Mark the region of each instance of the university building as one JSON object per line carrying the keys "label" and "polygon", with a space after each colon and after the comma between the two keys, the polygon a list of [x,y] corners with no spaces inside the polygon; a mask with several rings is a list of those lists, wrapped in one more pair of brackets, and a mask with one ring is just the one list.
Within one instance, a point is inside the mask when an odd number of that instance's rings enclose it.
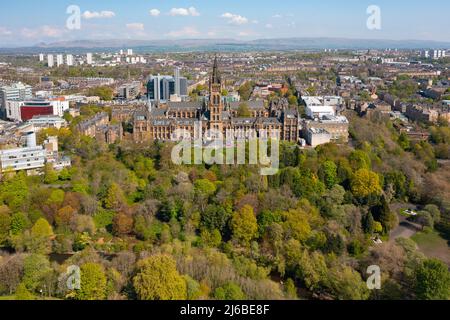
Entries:
{"label": "university building", "polygon": [[216,57],[209,83],[209,98],[202,102],[170,102],[148,110],[136,112],[133,119],[133,138],[135,142],[140,143],[156,140],[168,141],[173,139],[177,130],[184,130],[193,138],[197,138],[202,135],[208,130],[219,130],[225,138],[227,130],[238,132],[253,130],[258,134],[262,130],[278,130],[280,139],[293,142],[299,142],[299,115],[297,110],[289,108],[289,104],[284,98],[274,102],[268,107],[264,106],[264,101],[251,101],[246,103],[250,112],[250,117],[238,117],[240,102],[227,102],[222,95],[224,83],[220,74]]}

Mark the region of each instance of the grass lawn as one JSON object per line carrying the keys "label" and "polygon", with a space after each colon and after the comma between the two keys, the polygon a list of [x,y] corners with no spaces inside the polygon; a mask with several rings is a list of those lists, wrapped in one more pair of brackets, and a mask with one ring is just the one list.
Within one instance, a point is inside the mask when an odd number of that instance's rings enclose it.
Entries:
{"label": "grass lawn", "polygon": [[441,237],[436,231],[425,233],[427,232],[420,232],[410,238],[416,242],[421,252],[422,252],[427,256],[433,258],[437,258],[447,263],[450,267],[450,249],[448,245],[446,240]]}
{"label": "grass lawn", "polygon": [[0,296],[0,301],[3,300],[14,300],[14,296]]}

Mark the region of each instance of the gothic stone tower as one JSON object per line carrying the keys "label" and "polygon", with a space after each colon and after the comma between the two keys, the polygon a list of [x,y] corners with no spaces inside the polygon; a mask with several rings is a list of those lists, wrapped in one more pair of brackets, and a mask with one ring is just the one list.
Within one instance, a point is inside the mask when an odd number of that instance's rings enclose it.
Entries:
{"label": "gothic stone tower", "polygon": [[222,113],[224,109],[222,98],[222,88],[223,90],[222,80],[220,74],[219,74],[217,57],[215,57],[214,63],[213,72],[210,79],[210,89],[209,87],[210,95],[209,107],[210,117],[210,129],[218,130],[219,132],[223,132],[223,118]]}

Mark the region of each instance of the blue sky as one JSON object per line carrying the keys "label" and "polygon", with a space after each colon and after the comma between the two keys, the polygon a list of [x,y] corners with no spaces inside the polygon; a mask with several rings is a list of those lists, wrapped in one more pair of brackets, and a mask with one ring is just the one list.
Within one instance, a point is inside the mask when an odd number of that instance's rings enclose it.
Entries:
{"label": "blue sky", "polygon": [[[89,0],[0,0],[0,47],[14,45],[31,45],[40,42],[54,42],[64,40],[89,39],[139,39],[143,40],[162,39],[222,38],[251,39],[285,37],[333,37],[406,40],[412,39],[450,41],[450,0],[429,0],[425,2],[417,0],[345,0],[341,1],[331,0],[223,0]],[[81,30],[70,30],[66,28],[66,21],[69,16],[66,12],[68,5],[78,5],[81,11]],[[381,10],[381,30],[369,30],[365,24],[369,16],[366,11],[369,5],[378,5]]]}

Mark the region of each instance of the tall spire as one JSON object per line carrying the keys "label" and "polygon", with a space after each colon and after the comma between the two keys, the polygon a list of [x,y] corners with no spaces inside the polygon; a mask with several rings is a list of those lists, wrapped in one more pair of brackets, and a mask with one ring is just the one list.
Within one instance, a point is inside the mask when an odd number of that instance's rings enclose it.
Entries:
{"label": "tall spire", "polygon": [[212,83],[216,84],[220,84],[221,82],[221,80],[218,67],[218,62],[217,55],[215,55],[214,63],[213,67],[212,82]]}

